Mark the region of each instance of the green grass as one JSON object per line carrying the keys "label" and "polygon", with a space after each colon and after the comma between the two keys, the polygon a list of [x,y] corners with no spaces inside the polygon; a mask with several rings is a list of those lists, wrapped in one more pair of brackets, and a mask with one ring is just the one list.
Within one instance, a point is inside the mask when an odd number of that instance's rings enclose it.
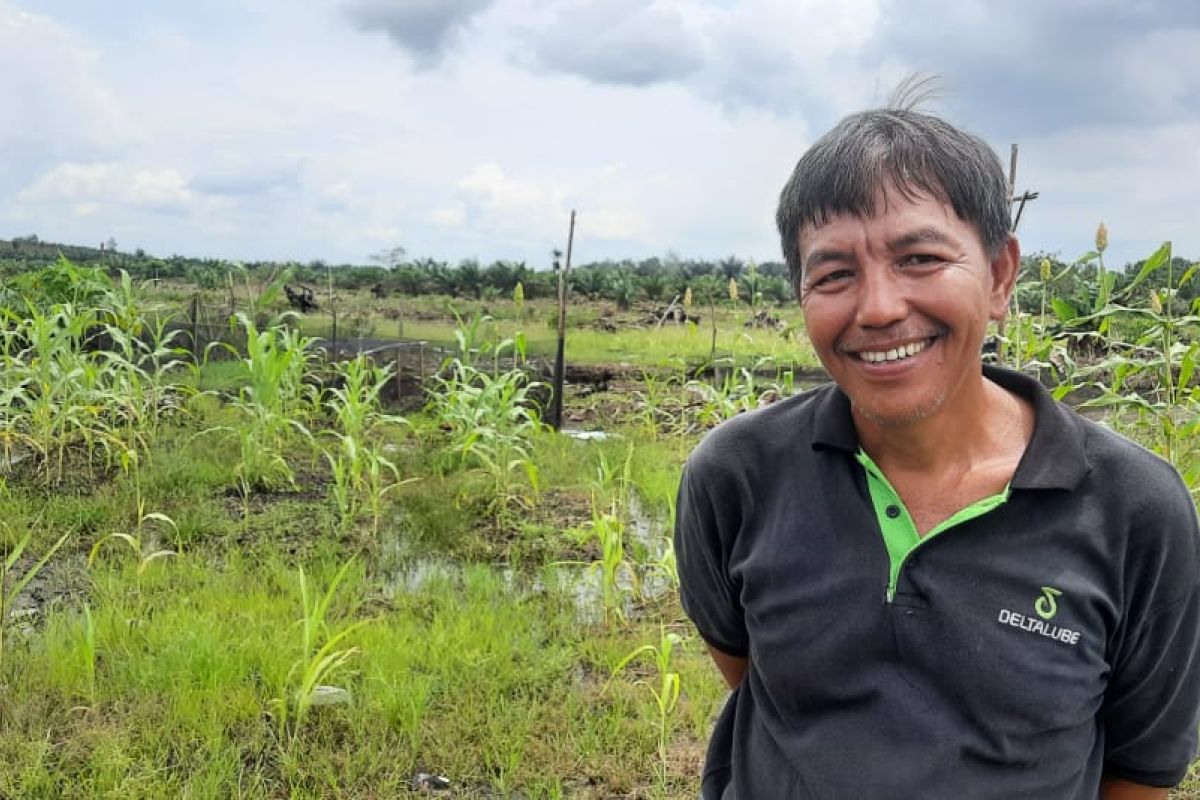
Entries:
{"label": "green grass", "polygon": [[[54,614],[40,634],[12,655],[0,720],[0,795],[17,797],[174,796],[388,796],[402,792],[416,770],[443,772],[461,789],[493,787],[505,794],[520,786],[540,797],[569,792],[570,783],[600,777],[613,794],[629,794],[648,779],[642,766],[653,739],[643,699],[623,685],[601,692],[611,662],[638,642],[638,629],[609,633],[579,627],[568,600],[505,578],[489,565],[470,565],[458,578],[432,582],[416,592],[380,599],[381,576],[355,568],[329,614],[337,621],[367,620],[347,641],[362,651],[334,681],[352,692],[352,704],[317,708],[291,751],[282,748],[271,720],[271,703],[299,652],[297,579],[283,554],[249,560],[231,552],[219,568],[200,554],[153,566],[141,577],[116,564],[98,569],[89,603],[95,630],[95,662],[86,663],[86,617],[76,609]],[[691,686],[704,686],[692,702],[711,707],[715,689],[701,654],[691,652]],[[335,562],[312,563],[315,583],[328,582]],[[694,737],[694,722],[680,735]]]}

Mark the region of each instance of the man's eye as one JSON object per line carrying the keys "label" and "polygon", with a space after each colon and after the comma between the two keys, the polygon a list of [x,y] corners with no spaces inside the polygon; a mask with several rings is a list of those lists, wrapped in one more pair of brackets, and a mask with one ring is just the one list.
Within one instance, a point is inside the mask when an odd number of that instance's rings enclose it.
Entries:
{"label": "man's eye", "polygon": [[810,288],[815,289],[829,289],[836,288],[845,282],[854,275],[850,269],[835,269],[818,276],[814,277],[810,284]]}
{"label": "man's eye", "polygon": [[900,259],[899,264],[902,266],[919,266],[940,263],[943,259],[939,256],[931,254],[909,254]]}

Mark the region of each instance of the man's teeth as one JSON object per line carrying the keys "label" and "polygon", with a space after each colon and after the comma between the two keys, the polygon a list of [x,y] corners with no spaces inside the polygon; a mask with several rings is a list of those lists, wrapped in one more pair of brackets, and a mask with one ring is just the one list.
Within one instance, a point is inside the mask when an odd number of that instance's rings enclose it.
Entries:
{"label": "man's teeth", "polygon": [[884,351],[861,351],[857,354],[862,360],[872,363],[900,360],[914,355],[922,351],[930,344],[931,340],[922,340]]}

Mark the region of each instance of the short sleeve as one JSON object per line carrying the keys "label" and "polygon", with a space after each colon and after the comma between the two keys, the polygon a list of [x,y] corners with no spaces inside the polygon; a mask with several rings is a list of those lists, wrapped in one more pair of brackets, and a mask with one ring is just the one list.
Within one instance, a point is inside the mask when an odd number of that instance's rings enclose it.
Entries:
{"label": "short sleeve", "polygon": [[683,607],[704,640],[714,648],[730,655],[744,657],[748,652],[748,639],[738,584],[730,577],[729,556],[741,521],[730,493],[712,489],[704,480],[702,466],[690,461],[683,473],[677,499],[674,540],[680,583],[680,594]]}
{"label": "short sleeve", "polygon": [[1154,587],[1152,594],[1164,599],[1158,605],[1147,603],[1144,619],[1131,624],[1115,656],[1101,718],[1105,734],[1105,774],[1150,786],[1171,787],[1182,781],[1197,751],[1197,731],[1200,719],[1200,558],[1197,554],[1200,532],[1197,528],[1195,509],[1184,489],[1184,506],[1172,521],[1176,529],[1169,538],[1176,544],[1161,556],[1169,579]]}

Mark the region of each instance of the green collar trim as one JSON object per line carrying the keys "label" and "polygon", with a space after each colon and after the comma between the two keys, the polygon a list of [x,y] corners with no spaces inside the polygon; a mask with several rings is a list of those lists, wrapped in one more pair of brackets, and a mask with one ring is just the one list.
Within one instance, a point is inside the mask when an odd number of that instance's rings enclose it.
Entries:
{"label": "green collar trim", "polygon": [[897,492],[880,469],[863,450],[859,449],[855,456],[863,467],[867,478],[868,487],[878,524],[888,552],[890,565],[887,588],[887,599],[890,603],[894,596],[899,575],[907,558],[924,543],[947,530],[991,511],[1005,503],[1009,496],[1011,483],[1000,492],[975,502],[961,509],[929,531],[923,538],[919,535],[915,524]]}

